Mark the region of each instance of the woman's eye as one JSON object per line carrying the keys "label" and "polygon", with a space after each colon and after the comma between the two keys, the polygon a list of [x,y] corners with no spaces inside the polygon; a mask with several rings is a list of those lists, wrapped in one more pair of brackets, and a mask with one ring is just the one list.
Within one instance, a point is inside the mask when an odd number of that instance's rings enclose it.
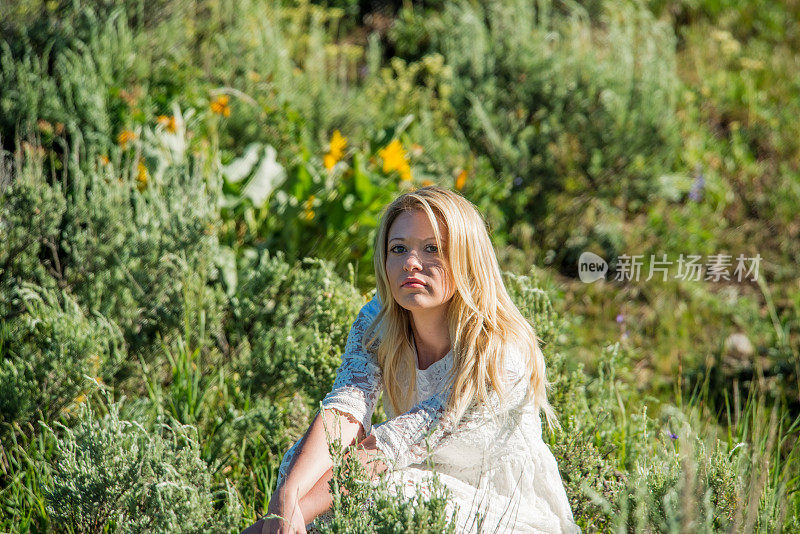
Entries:
{"label": "woman's eye", "polygon": [[432,253],[437,253],[438,251],[438,247],[435,245],[429,245],[429,248],[432,250],[428,250]]}
{"label": "woman's eye", "polygon": [[396,245],[390,248],[391,253],[392,252],[397,252],[396,248],[404,248],[403,245]]}

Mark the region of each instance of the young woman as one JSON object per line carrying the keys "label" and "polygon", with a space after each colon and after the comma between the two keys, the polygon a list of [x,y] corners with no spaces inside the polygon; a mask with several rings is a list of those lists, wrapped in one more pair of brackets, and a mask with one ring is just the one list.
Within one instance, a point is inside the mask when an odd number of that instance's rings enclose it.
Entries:
{"label": "young woman", "polygon": [[[457,193],[433,185],[400,195],[385,211],[377,233],[374,260],[378,294],[362,308],[350,332],[335,383],[306,434],[286,453],[268,511],[284,519],[260,520],[245,533],[303,533],[332,505],[328,487],[332,462],[325,437],[325,427],[344,445],[358,443],[354,453],[373,478],[387,469],[390,482],[405,495],[435,472],[454,497],[449,510],[456,510],[457,533],[477,531],[476,511],[483,515],[482,532],[578,532],[553,454],[541,438],[540,412],[552,426],[556,422],[546,395],[545,363],[536,334],[512,302],[506,290],[484,221],[472,204]],[[372,413],[381,390],[388,419],[372,428]]]}

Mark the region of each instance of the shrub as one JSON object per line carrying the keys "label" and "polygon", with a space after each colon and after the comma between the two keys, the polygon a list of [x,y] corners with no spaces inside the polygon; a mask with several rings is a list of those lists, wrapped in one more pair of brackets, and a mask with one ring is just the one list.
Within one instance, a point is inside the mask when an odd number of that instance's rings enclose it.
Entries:
{"label": "shrub", "polygon": [[329,451],[333,460],[332,477],[329,483],[332,500],[331,510],[322,519],[318,520],[320,533],[359,534],[365,532],[373,532],[383,534],[398,534],[410,532],[428,534],[455,533],[455,523],[446,508],[450,491],[434,475],[430,483],[417,483],[412,498],[403,498],[403,488],[395,486],[383,474],[375,481],[370,481],[365,469],[352,455],[344,455],[354,447],[339,448],[329,438]]}
{"label": "shrub", "polygon": [[314,404],[330,391],[350,327],[365,300],[351,283],[345,282],[332,272],[329,264],[321,260],[307,259],[301,264],[291,266],[283,261],[283,255],[279,250],[273,257],[266,251],[260,255],[245,256],[239,269],[240,284],[232,303],[232,317],[228,322],[232,343],[244,343],[241,361],[243,377],[250,388],[256,393],[268,393],[273,399],[299,392]]}
{"label": "shrub", "polygon": [[0,435],[7,431],[12,423],[21,425],[39,418],[52,422],[64,409],[69,409],[76,398],[84,397],[85,385],[84,375],[108,379],[125,355],[124,346],[120,330],[114,323],[100,315],[86,317],[74,298],[64,291],[45,290],[26,283],[16,291],[13,303],[18,303],[25,311],[8,320],[0,319]]}
{"label": "shrub", "polygon": [[[203,313],[210,332],[218,335],[221,330],[221,311],[226,304],[222,286],[211,283],[222,279],[221,267],[222,255],[215,232],[219,223],[216,199],[219,184],[202,171],[201,163],[186,157],[167,163],[160,159],[145,171],[146,188],[133,172],[133,160],[102,165],[91,163],[91,156],[78,157],[70,166],[68,179],[49,183],[42,159],[29,155],[17,155],[11,175],[3,178],[10,183],[0,191],[0,219],[8,230],[8,245],[0,254],[0,287],[9,290],[22,281],[32,281],[44,286],[68,288],[83,309],[100,314],[119,325],[131,350],[153,351],[157,331],[165,335],[183,326],[188,313]],[[158,154],[159,140],[149,137],[141,149],[146,154]],[[186,296],[193,297],[197,310],[186,309]]]}
{"label": "shrub", "polygon": [[[155,532],[228,532],[241,521],[242,511],[238,498],[229,485],[215,496],[207,467],[200,457],[200,445],[196,429],[188,425],[160,422],[151,433],[138,422],[119,419],[120,403],[109,403],[107,414],[101,419],[95,419],[90,403],[86,403],[81,410],[78,424],[73,430],[57,423],[64,436],[58,438],[57,451],[52,465],[53,481],[46,489],[47,507],[51,517],[77,532]],[[214,509],[214,500],[221,500],[224,506],[218,511]],[[54,436],[55,431],[47,427]]]}
{"label": "shrub", "polygon": [[[615,239],[613,226],[594,226],[593,212],[601,222],[618,216],[619,207],[636,212],[658,188],[657,177],[672,167],[680,143],[674,112],[678,79],[675,64],[675,37],[669,25],[659,21],[642,5],[625,2],[605,2],[600,25],[594,27],[579,4],[563,8],[555,2],[448,3],[440,15],[399,18],[397,35],[418,35],[424,52],[442,54],[454,75],[449,101],[472,150],[489,158],[493,171],[472,186],[470,192],[479,198],[488,193],[505,208],[508,229],[523,221],[532,226],[539,246],[554,249],[563,263],[566,245],[582,247],[588,238],[608,247]],[[574,224],[585,219],[588,225]],[[414,30],[407,25],[423,26]],[[500,179],[502,187],[493,186]]]}

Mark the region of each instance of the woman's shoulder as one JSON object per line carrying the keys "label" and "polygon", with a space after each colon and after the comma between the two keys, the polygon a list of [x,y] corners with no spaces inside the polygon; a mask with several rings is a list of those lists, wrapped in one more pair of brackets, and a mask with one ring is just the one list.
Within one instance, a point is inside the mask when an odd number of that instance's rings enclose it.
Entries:
{"label": "woman's shoulder", "polygon": [[503,369],[506,376],[512,380],[521,378],[527,374],[528,370],[528,351],[524,345],[517,340],[508,340],[504,343],[503,356]]}
{"label": "woman's shoulder", "polygon": [[371,299],[361,308],[364,313],[372,316],[377,315],[381,308],[381,302],[377,290],[373,290],[373,295]]}

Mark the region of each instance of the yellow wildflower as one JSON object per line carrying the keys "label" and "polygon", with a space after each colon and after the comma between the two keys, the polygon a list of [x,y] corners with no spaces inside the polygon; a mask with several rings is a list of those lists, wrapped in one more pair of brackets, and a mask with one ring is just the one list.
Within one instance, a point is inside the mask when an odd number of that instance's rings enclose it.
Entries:
{"label": "yellow wildflower", "polygon": [[147,169],[143,162],[140,160],[138,164],[137,181],[137,187],[139,191],[143,191],[147,185],[148,181],[148,174]]}
{"label": "yellow wildflower", "polygon": [[421,186],[424,187],[434,185],[434,182],[428,179],[425,179],[421,184]]}
{"label": "yellow wildflower", "polygon": [[99,158],[99,163],[104,166],[109,164],[110,162],[110,160],[108,156],[106,155],[100,155]]}
{"label": "yellow wildflower", "polygon": [[230,116],[229,96],[224,94],[218,96],[210,103],[210,107],[211,111],[217,114],[222,115],[226,117]]}
{"label": "yellow wildflower", "polygon": [[119,133],[117,140],[122,149],[126,149],[128,146],[128,144],[136,139],[136,133],[130,130],[124,130]]}
{"label": "yellow wildflower", "polygon": [[167,131],[171,133],[175,133],[177,129],[176,124],[176,120],[174,116],[161,115],[157,117],[157,123],[164,127]]}
{"label": "yellow wildflower", "polygon": [[305,201],[304,206],[305,209],[304,214],[304,219],[308,221],[312,220],[314,217],[313,203],[316,195],[310,195],[310,197]]}
{"label": "yellow wildflower", "polygon": [[323,158],[324,165],[327,170],[331,170],[342,157],[344,153],[343,151],[347,143],[347,138],[342,136],[338,129],[334,131],[334,132],[329,143],[329,151]]}
{"label": "yellow wildflower", "polygon": [[462,190],[466,183],[466,181],[468,174],[466,170],[461,170],[456,179],[455,186],[457,190]]}
{"label": "yellow wildflower", "polygon": [[387,173],[397,169],[403,181],[411,180],[411,172],[406,153],[398,139],[394,139],[389,145],[378,152],[379,156],[383,159],[383,172]]}

